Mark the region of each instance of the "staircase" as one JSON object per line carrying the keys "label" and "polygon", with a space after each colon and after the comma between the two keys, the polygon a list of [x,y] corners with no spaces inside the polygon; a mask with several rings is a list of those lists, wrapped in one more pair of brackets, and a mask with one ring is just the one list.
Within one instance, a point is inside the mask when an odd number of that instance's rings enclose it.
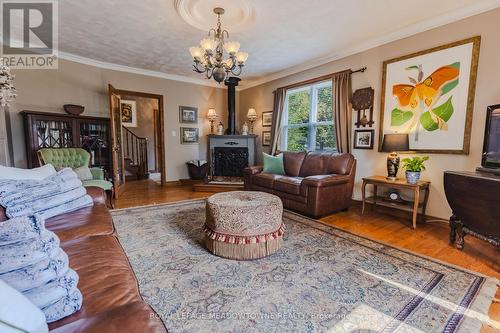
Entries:
{"label": "staircase", "polygon": [[127,180],[140,180],[149,178],[148,161],[148,142],[147,138],[137,136],[128,128],[122,126],[123,140],[123,146],[125,174]]}

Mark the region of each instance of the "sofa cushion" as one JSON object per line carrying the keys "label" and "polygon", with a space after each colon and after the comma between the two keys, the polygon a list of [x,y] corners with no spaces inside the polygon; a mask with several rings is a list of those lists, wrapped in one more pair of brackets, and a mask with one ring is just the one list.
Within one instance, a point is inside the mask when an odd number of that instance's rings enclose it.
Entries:
{"label": "sofa cushion", "polygon": [[333,154],[325,159],[326,163],[326,174],[334,174],[345,175],[349,173],[351,168],[354,161],[354,157],[350,154]]}
{"label": "sofa cushion", "polygon": [[283,152],[284,166],[285,171],[286,175],[291,177],[295,177],[299,176],[300,170],[303,163],[305,157],[307,153],[305,152]]}
{"label": "sofa cushion", "polygon": [[61,240],[61,242],[89,236],[108,235],[112,235],[114,232],[114,228],[111,215],[105,205],[101,204],[98,204],[94,206],[85,208],[69,213],[51,218],[46,220],[46,228],[56,233]]}
{"label": "sofa cushion", "polygon": [[296,195],[300,195],[301,193],[300,189],[303,178],[299,177],[294,177],[282,176],[276,178],[274,184],[273,188],[277,191],[279,191],[287,193]]}
{"label": "sofa cushion", "polygon": [[325,159],[329,154],[319,153],[315,152],[311,152],[306,155],[299,174],[300,177],[305,177],[313,175],[319,175],[326,174],[326,170]]}
{"label": "sofa cushion", "polygon": [[48,328],[52,329],[64,325],[82,318],[87,317],[113,309],[135,301],[141,301],[136,280],[128,261],[117,239],[112,236],[94,236],[74,240],[62,243],[62,247],[69,257],[70,267],[76,271],[80,278],[78,286],[83,296],[83,305],[81,310],[70,316],[50,324]]}
{"label": "sofa cushion", "polygon": [[160,319],[144,301],[137,301],[113,309],[108,311],[80,319],[62,327],[60,327],[52,331],[54,333],[73,333],[96,332],[116,333],[127,332],[155,333],[166,332],[166,331]]}
{"label": "sofa cushion", "polygon": [[91,171],[89,167],[85,165],[86,166],[81,166],[73,169],[73,170],[77,175],[79,179],[83,181],[86,180],[92,180],[93,178],[92,172]]}
{"label": "sofa cushion", "polygon": [[280,177],[279,175],[264,173],[260,173],[253,176],[252,175],[252,180],[254,184],[260,186],[272,189],[274,185],[274,182],[276,178]]}

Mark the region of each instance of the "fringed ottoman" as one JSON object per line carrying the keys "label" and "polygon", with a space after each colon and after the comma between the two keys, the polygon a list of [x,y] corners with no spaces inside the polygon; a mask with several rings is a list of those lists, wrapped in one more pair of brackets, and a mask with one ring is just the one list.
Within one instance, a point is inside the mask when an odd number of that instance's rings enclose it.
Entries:
{"label": "fringed ottoman", "polygon": [[275,252],[281,247],[284,229],[282,218],[283,207],[280,198],[274,195],[262,192],[242,191],[217,193],[207,199],[206,208],[206,216],[205,235],[206,245],[209,251],[218,256],[231,259],[244,260],[262,258]]}

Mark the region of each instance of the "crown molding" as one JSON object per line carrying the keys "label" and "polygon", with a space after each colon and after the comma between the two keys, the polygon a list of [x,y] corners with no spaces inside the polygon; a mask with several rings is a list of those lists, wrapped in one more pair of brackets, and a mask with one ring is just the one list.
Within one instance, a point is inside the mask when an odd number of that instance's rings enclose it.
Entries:
{"label": "crown molding", "polygon": [[440,16],[412,25],[393,33],[388,34],[378,38],[375,38],[341,51],[329,56],[317,58],[298,65],[291,68],[276,72],[258,79],[249,81],[238,88],[241,91],[275,80],[305,71],[364,51],[381,46],[385,44],[411,36],[448,24],[500,7],[500,0],[489,0],[462,8]]}
{"label": "crown molding", "polygon": [[226,87],[218,84],[211,80],[198,79],[186,76],[166,73],[152,70],[148,70],[139,68],[122,65],[100,61],[66,52],[58,51],[58,58],[61,59],[78,63],[92,66],[105,69],[118,71],[165,79],[175,81],[188,83],[205,86],[224,89]]}

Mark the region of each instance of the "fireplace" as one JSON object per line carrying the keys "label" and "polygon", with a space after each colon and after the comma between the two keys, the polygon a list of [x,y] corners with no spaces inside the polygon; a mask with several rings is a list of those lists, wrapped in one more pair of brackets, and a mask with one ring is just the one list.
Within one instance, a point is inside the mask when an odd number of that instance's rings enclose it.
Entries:
{"label": "fireplace", "polygon": [[231,181],[231,177],[235,181],[241,181],[243,176],[243,168],[255,165],[256,135],[218,135],[210,134],[208,142],[208,157],[210,165],[210,180],[215,181]]}
{"label": "fireplace", "polygon": [[214,147],[214,176],[233,177],[243,177],[243,169],[248,166],[248,147]]}

